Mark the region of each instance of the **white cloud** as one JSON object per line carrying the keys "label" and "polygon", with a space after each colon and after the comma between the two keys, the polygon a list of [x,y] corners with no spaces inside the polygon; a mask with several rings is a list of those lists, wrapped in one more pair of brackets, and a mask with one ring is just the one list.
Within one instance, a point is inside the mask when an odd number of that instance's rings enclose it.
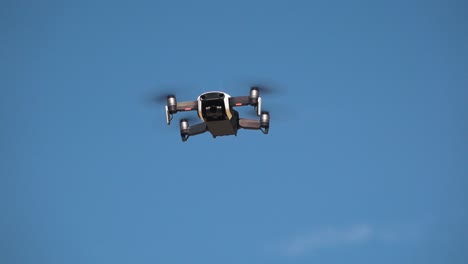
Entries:
{"label": "white cloud", "polygon": [[304,254],[321,249],[338,247],[343,246],[360,243],[370,240],[375,235],[375,231],[371,226],[363,224],[365,225],[357,225],[342,229],[332,228],[323,228],[307,234],[296,236],[283,245],[283,251],[286,255],[293,256],[303,255]]}
{"label": "white cloud", "polygon": [[288,256],[300,256],[310,254],[319,250],[339,248],[348,246],[364,244],[371,241],[385,244],[390,243],[412,243],[422,239],[430,233],[430,229],[427,223],[423,221],[400,221],[396,222],[388,223],[378,225],[362,224],[339,228],[331,226],[317,229],[304,233],[293,236],[279,243],[270,244],[265,246],[266,251],[279,253]]}

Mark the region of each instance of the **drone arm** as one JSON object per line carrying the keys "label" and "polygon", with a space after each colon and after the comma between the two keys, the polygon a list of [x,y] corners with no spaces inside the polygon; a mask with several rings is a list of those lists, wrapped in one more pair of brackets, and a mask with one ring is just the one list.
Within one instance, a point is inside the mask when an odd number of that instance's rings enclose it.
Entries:
{"label": "drone arm", "polygon": [[230,104],[232,107],[241,106],[250,105],[250,100],[249,96],[238,96],[236,97],[231,97],[230,100]]}
{"label": "drone arm", "polygon": [[207,127],[205,123],[201,123],[191,126],[187,127],[188,125],[187,121],[182,121],[181,122],[181,137],[183,142],[187,141],[190,136],[193,136],[204,133],[207,131]]}
{"label": "drone arm", "polygon": [[257,97],[257,98],[256,102],[253,102],[251,97],[249,96],[239,96],[237,97],[231,97],[230,100],[230,106],[233,107],[249,105],[253,105],[255,108],[257,112],[257,115],[260,116],[261,112],[261,101],[262,103],[261,97]]}
{"label": "drone arm", "polygon": [[240,118],[238,124],[239,128],[249,129],[256,130],[261,130],[264,134],[268,134],[269,130],[269,122],[270,118],[268,113],[262,113],[260,119],[261,120],[256,120],[250,119]]}
{"label": "drone arm", "polygon": [[192,111],[197,109],[198,107],[198,101],[186,101],[182,102],[178,102],[177,105],[177,111]]}
{"label": "drone arm", "polygon": [[201,134],[207,131],[207,127],[205,123],[200,123],[189,127],[189,134],[193,136],[196,135]]}
{"label": "drone arm", "polygon": [[240,128],[249,129],[253,129],[257,130],[261,128],[261,125],[260,120],[256,120],[250,119],[240,118],[239,121],[239,126]]}
{"label": "drone arm", "polygon": [[[192,111],[197,109],[198,107],[198,101],[187,101],[175,103],[175,101],[174,100],[174,105],[170,106],[173,107],[175,106],[175,110],[170,110],[170,109],[167,104],[165,108],[166,116],[166,120],[168,125],[169,125],[173,117],[173,114],[180,111]],[[174,108],[170,108],[173,109],[174,109]]]}

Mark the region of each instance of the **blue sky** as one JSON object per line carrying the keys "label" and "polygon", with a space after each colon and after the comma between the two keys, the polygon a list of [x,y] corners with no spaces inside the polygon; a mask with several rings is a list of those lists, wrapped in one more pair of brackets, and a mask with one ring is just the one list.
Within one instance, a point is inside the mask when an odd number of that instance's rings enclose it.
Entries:
{"label": "blue sky", "polygon": [[[1,263],[295,263],[464,263],[468,260],[467,159],[468,40],[466,6],[462,1],[100,1],[3,1],[0,10],[1,43],[0,150],[1,179],[0,256]],[[212,138],[206,133],[181,143],[177,122],[167,127],[162,106],[145,104],[147,94],[177,87],[178,100],[191,100],[204,91],[222,90],[232,95],[246,95],[253,80],[274,84],[279,93],[263,96],[264,105],[271,108],[271,128],[269,136],[256,131],[240,131],[237,137]]]}

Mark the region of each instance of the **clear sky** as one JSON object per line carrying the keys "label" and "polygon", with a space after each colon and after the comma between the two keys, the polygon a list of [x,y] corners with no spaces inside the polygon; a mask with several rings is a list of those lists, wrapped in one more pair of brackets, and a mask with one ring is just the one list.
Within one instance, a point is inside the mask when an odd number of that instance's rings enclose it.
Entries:
{"label": "clear sky", "polygon": [[[468,263],[468,165],[467,116],[468,82],[468,5],[462,1],[204,1],[6,1],[0,3],[1,52],[0,95],[0,262],[28,264],[121,263],[202,264],[255,263]],[[146,103],[146,95],[176,86],[178,100],[193,100],[203,91],[222,90],[232,95],[247,95],[251,81],[273,83],[279,93],[263,96],[264,106],[271,109],[271,127],[269,136],[257,131],[240,131],[238,136],[213,138],[207,133],[181,143],[177,121],[167,127],[163,107]]]}

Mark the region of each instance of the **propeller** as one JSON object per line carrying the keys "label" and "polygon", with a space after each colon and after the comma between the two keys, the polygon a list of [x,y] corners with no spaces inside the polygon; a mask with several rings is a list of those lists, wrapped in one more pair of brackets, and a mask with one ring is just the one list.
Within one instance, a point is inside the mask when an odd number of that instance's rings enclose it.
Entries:
{"label": "propeller", "polygon": [[150,101],[157,104],[163,104],[165,105],[169,96],[175,96],[175,94],[173,93],[160,93],[162,94],[157,94],[150,96]]}
{"label": "propeller", "polygon": [[257,88],[260,94],[261,95],[270,95],[275,93],[275,89],[270,86],[263,84],[254,84],[249,87],[253,88]]}
{"label": "propeller", "polygon": [[145,101],[149,104],[166,105],[168,96],[175,96],[178,100],[177,95],[185,93],[182,91],[188,91],[190,90],[189,86],[185,85],[162,85],[151,89],[151,91],[149,91],[145,97]]}
{"label": "propeller", "polygon": [[[267,95],[283,94],[285,91],[284,87],[276,82],[269,80],[245,80],[240,82],[240,87],[246,87],[241,89],[257,88],[259,92],[260,96]],[[242,93],[243,93],[247,92],[244,89]]]}

